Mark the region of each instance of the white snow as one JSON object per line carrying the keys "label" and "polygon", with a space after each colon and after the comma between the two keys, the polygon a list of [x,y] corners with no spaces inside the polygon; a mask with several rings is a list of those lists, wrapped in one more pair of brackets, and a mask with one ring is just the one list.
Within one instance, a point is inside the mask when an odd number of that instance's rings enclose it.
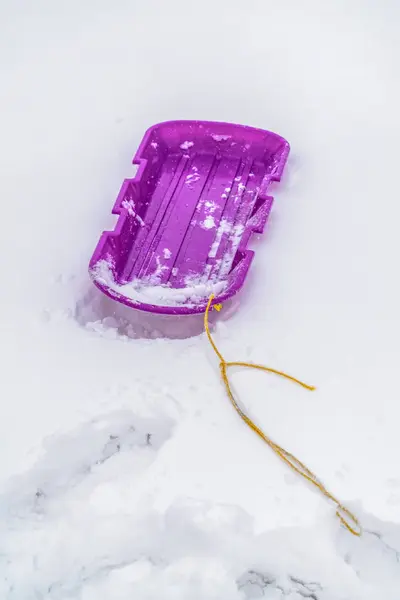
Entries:
{"label": "white snow", "polygon": [[185,180],[188,185],[189,185],[196,182],[200,179],[200,176],[197,170],[192,173],[190,173],[187,175]]}
{"label": "white snow", "polygon": [[178,306],[184,304],[187,306],[193,306],[208,299],[213,293],[216,297],[226,288],[226,281],[222,281],[214,282],[210,281],[205,283],[198,278],[189,277],[185,282],[186,286],[183,288],[173,288],[167,285],[159,285],[157,281],[157,276],[160,275],[165,267],[160,264],[160,268],[156,270],[154,281],[144,281],[136,279],[128,283],[122,284],[118,284],[115,280],[111,267],[106,261],[102,260],[95,265],[93,273],[96,280],[100,283],[104,284],[116,293],[132,300],[136,303],[150,304],[158,306]]}
{"label": "white snow", "polygon": [[232,223],[225,218],[223,218],[219,224],[216,234],[215,239],[212,245],[208,257],[212,258],[216,256],[223,234],[231,232],[232,228]]}
{"label": "white snow", "polygon": [[180,146],[181,149],[186,150],[190,149],[195,144],[191,141],[184,141]]}
{"label": "white snow", "polygon": [[[194,19],[192,5],[181,0],[134,2],[21,0],[0,3],[0,66],[1,309],[0,599],[9,600],[240,600],[263,598],[268,600],[398,600],[400,586],[399,361],[400,318],[398,181],[400,6],[396,0],[306,0],[203,1]],[[244,426],[232,409],[221,384],[218,363],[203,335],[185,340],[128,338],[120,335],[121,322],[88,278],[87,265],[101,232],[115,225],[111,210],[145,130],[155,123],[180,118],[240,123],[274,131],[289,140],[292,152],[282,182],[270,189],[276,199],[267,230],[250,241],[256,255],[235,315],[217,325],[215,335],[227,360],[253,360],[288,371],[318,386],[312,394],[271,376],[244,371],[232,373],[236,394],[271,438],[301,458],[359,518],[367,531],[357,540],[341,528],[329,503],[296,476]],[[158,337],[145,323],[140,336]]]}
{"label": "white snow", "polygon": [[127,211],[129,215],[133,217],[137,220],[141,227],[142,227],[146,226],[142,218],[136,213],[134,200],[130,199],[124,199],[122,203],[122,205]]}
{"label": "white snow", "polygon": [[213,216],[211,215],[207,215],[201,225],[203,229],[210,229],[215,228],[215,220]]}
{"label": "white snow", "polygon": [[216,202],[210,201],[206,201],[204,205],[205,205],[206,210],[210,213],[214,213],[218,206]]}
{"label": "white snow", "polygon": [[225,141],[231,138],[231,136],[229,135],[213,134],[212,136],[213,140],[218,142]]}

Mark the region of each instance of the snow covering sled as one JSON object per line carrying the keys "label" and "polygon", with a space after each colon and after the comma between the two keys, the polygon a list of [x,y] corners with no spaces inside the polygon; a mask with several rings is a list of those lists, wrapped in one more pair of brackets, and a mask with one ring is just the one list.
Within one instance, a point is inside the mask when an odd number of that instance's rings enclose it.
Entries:
{"label": "snow covering sled", "polygon": [[216,304],[233,297],[242,288],[254,254],[247,246],[252,233],[262,233],[270,212],[273,198],[266,193],[271,182],[280,180],[289,152],[289,142],[274,133],[241,125],[201,121],[172,121],[155,125],[147,131],[133,160],[138,167],[136,177],[124,181],[112,212],[119,216],[115,229],[102,234],[90,262],[89,270],[94,283],[103,293],[122,304],[143,311],[165,315],[192,315],[205,312],[210,295],[214,294]]}

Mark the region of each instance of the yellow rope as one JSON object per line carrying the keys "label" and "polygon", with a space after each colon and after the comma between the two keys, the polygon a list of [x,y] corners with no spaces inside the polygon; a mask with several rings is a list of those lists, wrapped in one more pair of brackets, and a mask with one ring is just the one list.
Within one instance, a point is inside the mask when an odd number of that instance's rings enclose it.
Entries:
{"label": "yellow rope", "polygon": [[[222,379],[226,389],[227,394],[233,406],[241,418],[285,463],[296,472],[320,490],[323,495],[336,505],[336,514],[343,526],[351,533],[356,536],[361,536],[362,531],[360,523],[353,513],[337,500],[325,487],[322,482],[318,480],[314,473],[307,468],[300,460],[270,439],[250,418],[240,407],[234,397],[229,381],[227,372],[230,367],[241,367],[255,369],[278,375],[300,385],[309,390],[314,391],[315,387],[309,385],[283,372],[261,365],[244,362],[227,362],[222,355],[214,341],[210,332],[209,321],[209,314],[214,296],[211,296],[207,306],[204,318],[204,326],[209,341],[220,362],[220,370]],[[221,305],[215,304],[213,307],[217,310],[221,310]]]}

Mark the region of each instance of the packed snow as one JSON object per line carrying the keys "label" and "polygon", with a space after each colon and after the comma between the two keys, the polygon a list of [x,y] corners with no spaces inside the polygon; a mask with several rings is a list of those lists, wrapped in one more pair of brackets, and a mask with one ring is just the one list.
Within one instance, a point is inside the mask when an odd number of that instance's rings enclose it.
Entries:
{"label": "packed snow", "polygon": [[[72,0],[65,2],[20,0],[0,3],[1,124],[1,329],[0,598],[6,600],[303,600],[400,600],[399,358],[400,318],[398,184],[400,5],[396,0],[204,1],[195,8],[182,0]],[[312,394],[272,376],[247,371],[231,373],[235,393],[254,419],[275,441],[299,457],[362,522],[364,535],[357,539],[342,528],[327,500],[292,473],[236,416],[221,384],[218,363],[205,336],[157,339],[141,321],[130,325],[135,335],[123,336],[124,329],[91,281],[86,268],[102,231],[115,227],[111,209],[124,178],[132,176],[131,160],[146,129],[155,123],[174,119],[199,119],[239,123],[273,131],[288,139],[292,151],[282,181],[270,189],[276,200],[265,233],[250,240],[256,254],[236,312],[227,320],[221,315],[213,333],[227,360],[257,361],[288,372],[318,386]]]}
{"label": "packed snow", "polygon": [[202,221],[201,226],[202,228],[207,230],[215,228],[216,226],[214,217],[211,215],[207,215],[203,222]]}
{"label": "packed snow", "polygon": [[[192,307],[198,304],[206,302],[211,295],[218,296],[223,292],[227,285],[227,280],[217,281],[211,281],[202,282],[201,277],[197,276],[189,276],[185,282],[185,287],[174,288],[170,285],[160,284],[156,273],[151,279],[146,281],[135,279],[127,283],[118,283],[115,279],[111,264],[104,260],[100,260],[93,269],[93,275],[94,279],[112,291],[118,296],[122,296],[131,300],[135,303],[146,304],[156,306],[181,306]],[[162,270],[160,267],[160,274]]]}

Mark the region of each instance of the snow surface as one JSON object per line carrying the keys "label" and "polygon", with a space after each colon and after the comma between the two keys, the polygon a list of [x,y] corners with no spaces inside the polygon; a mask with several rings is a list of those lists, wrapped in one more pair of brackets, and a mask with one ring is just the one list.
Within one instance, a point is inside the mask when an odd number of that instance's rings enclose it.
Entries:
{"label": "snow surface", "polygon": [[[1,289],[2,393],[0,475],[0,598],[6,600],[243,600],[262,597],[268,600],[398,600],[400,596],[399,340],[400,328],[398,157],[399,122],[399,4],[396,0],[204,1],[195,8],[182,0],[94,0],[61,2],[17,0],[0,4],[1,90],[0,100],[2,233],[0,237]],[[254,360],[284,369],[317,385],[316,393],[308,393],[278,379],[251,372],[233,373],[235,389],[256,420],[275,440],[304,460],[337,496],[357,513],[366,531],[360,540],[341,529],[331,506],[295,476],[242,424],[226,399],[215,359],[203,336],[177,340],[130,339],[119,334],[118,322],[97,304],[86,266],[102,230],[113,227],[112,207],[123,179],[132,175],[131,159],[147,126],[178,117],[230,121],[270,129],[289,139],[292,151],[281,185],[274,186],[275,203],[266,233],[251,242],[257,253],[237,313],[214,332],[228,360]]]}
{"label": "snow surface", "polygon": [[219,281],[215,282],[209,281],[202,283],[199,276],[193,277],[188,276],[185,280],[185,287],[181,288],[174,288],[167,285],[161,285],[155,275],[150,281],[134,280],[128,283],[120,284],[115,281],[114,275],[110,264],[103,260],[97,263],[93,269],[93,275],[96,280],[106,286],[117,294],[123,296],[132,300],[136,303],[149,304],[155,306],[179,306],[183,304],[188,307],[197,305],[207,300],[211,295],[218,296],[223,292],[227,285],[227,281]]}
{"label": "snow surface", "polygon": [[213,216],[208,214],[201,225],[204,229],[210,229],[215,228],[215,221]]}

